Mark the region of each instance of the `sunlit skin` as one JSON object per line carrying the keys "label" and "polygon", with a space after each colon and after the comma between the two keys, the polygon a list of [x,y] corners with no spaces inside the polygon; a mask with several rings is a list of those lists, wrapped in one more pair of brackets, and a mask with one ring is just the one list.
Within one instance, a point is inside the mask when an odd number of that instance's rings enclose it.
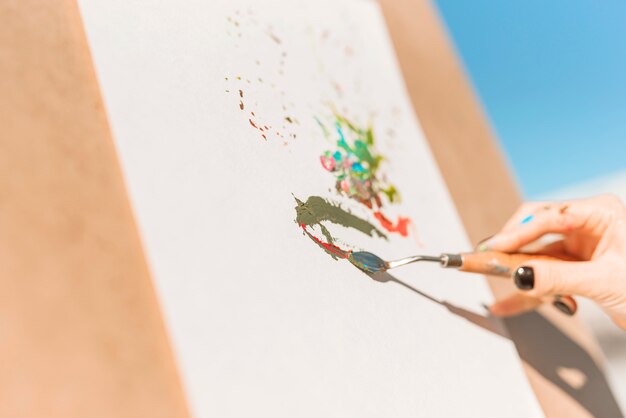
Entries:
{"label": "sunlit skin", "polygon": [[496,302],[490,309],[495,316],[512,316],[527,310],[527,296],[539,297],[547,295],[568,294],[586,297],[596,302],[621,328],[626,329],[626,207],[617,197],[609,195],[604,195],[593,198],[560,202],[533,202],[522,205],[505,225],[499,233],[479,245],[479,250],[496,250],[515,253],[548,233],[563,234],[563,239],[549,245],[538,252],[576,261],[528,261],[523,265],[534,269],[534,287],[529,290],[521,290],[506,299]]}

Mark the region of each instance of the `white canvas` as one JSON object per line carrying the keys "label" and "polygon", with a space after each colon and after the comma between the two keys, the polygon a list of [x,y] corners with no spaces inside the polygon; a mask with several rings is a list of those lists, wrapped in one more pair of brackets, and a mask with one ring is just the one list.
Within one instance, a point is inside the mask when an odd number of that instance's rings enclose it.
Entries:
{"label": "white canvas", "polygon": [[[102,92],[147,255],[194,415],[198,417],[451,417],[529,417],[542,415],[522,370],[515,350],[498,321],[487,318],[483,305],[493,300],[483,278],[423,264],[404,267],[391,274],[401,282],[377,282],[343,259],[336,260],[315,243],[296,222],[296,199],[320,196],[374,226],[388,239],[322,221],[344,251],[367,249],[389,259],[423,253],[470,250],[468,240],[408,100],[378,5],[370,1],[219,0],[205,1],[79,1]],[[394,223],[401,215],[412,219],[408,237],[386,230],[371,209],[336,186],[336,176],[321,164],[325,151],[335,151],[338,134],[335,111],[362,129],[373,128],[376,154],[384,157],[376,178],[387,186],[392,183],[400,192],[401,202],[391,202],[382,194],[382,210]],[[321,225],[307,225],[305,231],[324,241]],[[351,130],[338,124],[344,134]]]}

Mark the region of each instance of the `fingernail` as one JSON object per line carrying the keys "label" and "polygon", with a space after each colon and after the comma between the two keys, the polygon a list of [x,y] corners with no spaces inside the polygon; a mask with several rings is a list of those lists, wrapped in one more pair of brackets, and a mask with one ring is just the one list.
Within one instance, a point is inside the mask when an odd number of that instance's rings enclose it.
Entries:
{"label": "fingernail", "polygon": [[574,313],[567,304],[561,301],[557,300],[553,302],[553,306],[565,314],[569,316],[573,316],[575,314]]}
{"label": "fingernail", "polygon": [[527,216],[519,223],[521,224],[525,224],[530,222],[534,219],[534,215],[532,214]]}
{"label": "fingernail", "polygon": [[518,268],[517,268],[513,276],[515,284],[519,289],[524,290],[528,290],[533,289],[534,285],[534,270],[530,267],[523,266]]}
{"label": "fingernail", "polygon": [[485,238],[477,243],[476,247],[476,251],[481,252],[482,252],[486,251],[490,249],[489,242],[494,236],[495,235],[488,236],[490,237]]}

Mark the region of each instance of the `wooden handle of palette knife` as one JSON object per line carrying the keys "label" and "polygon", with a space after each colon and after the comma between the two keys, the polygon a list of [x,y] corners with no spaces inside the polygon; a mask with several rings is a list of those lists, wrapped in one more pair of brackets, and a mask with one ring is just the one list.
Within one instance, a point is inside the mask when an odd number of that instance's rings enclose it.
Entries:
{"label": "wooden handle of palette knife", "polygon": [[[529,260],[564,261],[562,259],[545,255],[517,253],[506,253],[494,251],[484,251],[486,252],[465,253],[461,254],[462,260],[462,266],[458,269],[462,271],[511,278],[516,268],[522,265]],[[573,315],[577,309],[576,301],[570,296],[566,295],[556,295],[543,298],[540,300],[535,298],[538,305],[543,302],[547,302],[551,303],[559,310],[567,314]]]}

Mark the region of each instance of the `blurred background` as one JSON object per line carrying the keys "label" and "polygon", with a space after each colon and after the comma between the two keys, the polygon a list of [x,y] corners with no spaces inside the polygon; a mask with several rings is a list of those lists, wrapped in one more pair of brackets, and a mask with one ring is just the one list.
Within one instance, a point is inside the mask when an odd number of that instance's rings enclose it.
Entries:
{"label": "blurred background", "polygon": [[[610,192],[619,195],[626,203],[626,2],[617,0],[595,1],[589,0],[504,2],[496,0],[477,0],[469,2],[450,0],[435,0],[476,92],[485,110],[519,186],[527,200],[568,199]],[[619,329],[594,306],[582,300],[581,313],[598,339],[607,357],[607,372],[622,408],[626,410],[626,332]]]}

